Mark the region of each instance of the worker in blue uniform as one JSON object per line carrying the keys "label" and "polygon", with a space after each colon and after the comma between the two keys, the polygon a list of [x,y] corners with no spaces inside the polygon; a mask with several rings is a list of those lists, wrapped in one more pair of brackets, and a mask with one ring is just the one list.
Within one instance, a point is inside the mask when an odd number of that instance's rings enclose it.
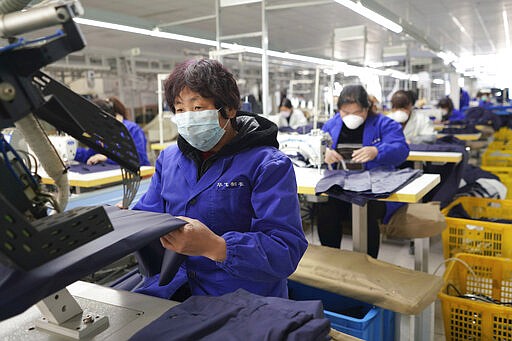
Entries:
{"label": "worker in blue uniform", "polygon": [[[93,101],[99,107],[106,112],[114,116],[125,125],[133,140],[139,156],[140,166],[149,166],[150,162],[148,158],[146,149],[147,141],[144,132],[141,127],[134,122],[128,120],[126,108],[119,99],[115,97],[111,97],[106,99],[97,99]],[[109,159],[104,155],[98,153],[92,149],[80,147],[78,147],[74,160],[91,165],[103,162],[114,164],[116,163]]]}
{"label": "worker in blue uniform", "polygon": [[470,102],[470,96],[468,92],[465,89],[461,88],[460,87],[459,98],[459,109],[461,110],[468,107]]}
{"label": "worker in blue uniform", "polygon": [[164,236],[160,240],[164,248],[188,256],[172,281],[166,286],[158,286],[158,275],[147,277],[138,292],[170,299],[175,291],[187,284],[192,295],[222,295],[242,288],[257,295],[287,297],[287,277],[294,272],[307,246],[302,227],[295,175],[291,160],[278,149],[277,126],[261,116],[239,111],[239,91],[233,75],[220,63],[214,60],[203,59],[187,61],[177,65],[165,82],[165,94],[179,131],[178,143],[162,151],[156,162],[156,170],[148,190],[133,209],[173,214],[187,222],[185,226]]}
{"label": "worker in blue uniform", "polygon": [[448,97],[444,97],[439,100],[437,107],[441,110],[442,114],[442,118],[441,121],[444,122],[462,121],[465,117],[463,113],[460,111],[454,108],[453,101]]}
{"label": "worker in blue uniform", "polygon": [[[362,148],[353,151],[351,162],[362,163],[366,170],[381,166],[398,166],[405,161],[409,153],[409,148],[402,131],[402,127],[395,121],[383,115],[374,113],[366,91],[362,85],[349,85],[344,87],[339,96],[337,104],[339,111],[336,115],[325,123],[322,129],[331,135],[333,143],[332,148],[327,148],[324,161],[328,164],[333,165],[339,164],[343,158],[336,150],[337,144],[361,144]],[[341,243],[343,222],[351,222],[351,208],[350,203],[329,197],[328,202],[319,205],[318,216],[318,232],[321,244],[326,246],[339,248]],[[386,205],[382,202],[371,200],[368,204],[368,254],[377,259],[380,243],[379,221],[386,221],[399,206],[395,203]]]}

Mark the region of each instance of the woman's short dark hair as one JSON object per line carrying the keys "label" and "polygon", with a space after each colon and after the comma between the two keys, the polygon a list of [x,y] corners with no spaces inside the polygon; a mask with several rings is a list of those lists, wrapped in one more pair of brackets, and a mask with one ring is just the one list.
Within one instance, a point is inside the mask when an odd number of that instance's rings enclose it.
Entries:
{"label": "woman's short dark hair", "polygon": [[280,107],[284,107],[283,106],[289,109],[292,109],[292,104],[290,100],[286,98],[284,98],[281,102]]}
{"label": "woman's short dark hair", "polygon": [[450,113],[454,110],[454,106],[452,100],[448,97],[444,97],[440,99],[437,106],[440,108],[447,109],[448,111],[448,113]]}
{"label": "woman's short dark hair", "polygon": [[338,98],[337,105],[339,110],[341,110],[341,107],[346,104],[351,104],[355,103],[359,105],[363,108],[369,109],[369,113],[373,112],[372,111],[369,99],[368,98],[368,93],[362,85],[346,85],[342,90]]}
{"label": "woman's short dark hair", "polygon": [[178,64],[164,82],[165,97],[171,111],[175,112],[174,102],[184,88],[187,87],[191,90],[198,93],[205,98],[210,98],[214,99],[215,107],[225,109],[220,111],[224,118],[227,118],[226,109],[233,109],[238,110],[240,106],[240,95],[239,90],[233,75],[219,62],[215,60],[205,59],[191,59]]}
{"label": "woman's short dark hair", "polygon": [[410,95],[407,91],[401,90],[399,90],[392,94],[391,101],[392,109],[407,109],[412,105],[413,105],[412,99]]}

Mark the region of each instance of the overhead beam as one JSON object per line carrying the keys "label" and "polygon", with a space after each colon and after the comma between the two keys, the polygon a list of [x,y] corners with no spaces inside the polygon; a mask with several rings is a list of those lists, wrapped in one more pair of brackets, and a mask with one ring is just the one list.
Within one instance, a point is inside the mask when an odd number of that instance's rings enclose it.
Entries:
{"label": "overhead beam", "polygon": [[204,16],[176,21],[157,25],[156,27],[160,28],[165,27],[176,26],[184,24],[192,23],[197,22],[214,19],[216,18],[216,15],[207,15],[209,16]]}
{"label": "overhead beam", "polygon": [[315,6],[326,4],[331,4],[334,2],[331,0],[321,0],[317,1],[314,1],[302,2],[279,5],[269,6],[266,7],[268,11],[275,10],[282,10],[286,9],[302,7]]}
{"label": "overhead beam", "polygon": [[244,33],[232,35],[221,36],[218,38],[222,41],[234,39],[245,38],[260,37],[262,36],[262,32],[260,31],[258,32],[254,32]]}

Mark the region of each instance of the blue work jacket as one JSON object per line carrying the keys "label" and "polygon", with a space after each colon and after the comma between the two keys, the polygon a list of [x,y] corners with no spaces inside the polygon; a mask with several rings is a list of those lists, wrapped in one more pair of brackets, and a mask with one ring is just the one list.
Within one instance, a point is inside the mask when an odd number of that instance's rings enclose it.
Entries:
{"label": "blue work jacket", "polygon": [[[362,146],[373,146],[377,148],[378,154],[375,159],[364,164],[364,168],[367,170],[382,166],[392,166],[397,167],[403,163],[407,158],[409,154],[409,147],[405,139],[401,125],[395,121],[381,114],[370,114],[365,121]],[[338,113],[325,123],[321,130],[329,133],[332,138],[334,149],[339,138],[343,124],[340,114]],[[387,223],[396,210],[405,204],[401,203],[386,202],[386,213],[383,222]]]}
{"label": "blue work jacket", "polygon": [[[404,162],[407,158],[409,153],[409,147],[406,141],[400,124],[389,118],[380,114],[369,114],[364,124],[363,137],[362,146],[375,146],[378,150],[378,156],[373,160],[364,164],[366,170],[381,166],[398,166]],[[340,114],[338,113],[325,123],[321,130],[329,133],[332,138],[334,150],[339,138],[343,124]]]}
{"label": "blue work jacket", "polygon": [[[147,155],[146,148],[147,141],[144,132],[140,126],[133,122],[128,120],[123,120],[123,123],[126,127],[132,138],[139,156],[140,166],[149,166],[150,162]],[[91,148],[78,147],[77,151],[74,159],[82,163],[86,163],[89,158],[94,155],[99,153]],[[107,159],[107,163],[115,164],[115,162],[110,159]]]}
{"label": "blue work jacket", "polygon": [[465,117],[464,113],[456,109],[453,109],[451,113],[451,114],[448,119],[450,122],[455,121],[460,121],[464,120]]}
{"label": "blue work jacket", "polygon": [[219,156],[198,180],[198,166],[175,146],[171,146],[160,153],[155,166],[156,170],[148,190],[133,209],[167,213],[177,216],[185,216],[199,220],[227,242],[227,259],[222,262],[215,262],[205,257],[189,256],[169,285],[158,287],[158,275],[148,278],[139,292],[161,297],[170,298],[176,289],[188,281],[193,295],[222,295],[242,288],[257,295],[287,297],[286,278],[294,272],[307,246],[302,227],[295,175],[290,159],[274,147],[262,146],[246,149],[234,154]]}

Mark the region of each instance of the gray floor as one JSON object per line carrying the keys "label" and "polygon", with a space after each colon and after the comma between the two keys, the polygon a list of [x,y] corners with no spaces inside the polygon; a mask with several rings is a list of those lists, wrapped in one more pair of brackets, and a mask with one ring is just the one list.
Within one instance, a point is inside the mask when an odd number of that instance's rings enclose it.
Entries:
{"label": "gray floor", "polygon": [[[410,244],[409,240],[382,240],[378,259],[410,269],[414,269],[414,255],[410,254]],[[436,270],[436,275],[442,276],[444,272],[445,267],[443,262],[444,260],[442,252],[442,243],[440,235],[430,239],[429,270],[431,274]],[[445,340],[442,313],[439,299],[437,299],[435,305],[434,341],[440,341]],[[311,229],[305,222],[304,227],[305,234],[310,244],[320,245],[316,229]],[[341,249],[352,250],[352,239],[350,235],[344,235],[342,241]],[[407,340],[407,339],[401,336],[401,340]]]}

